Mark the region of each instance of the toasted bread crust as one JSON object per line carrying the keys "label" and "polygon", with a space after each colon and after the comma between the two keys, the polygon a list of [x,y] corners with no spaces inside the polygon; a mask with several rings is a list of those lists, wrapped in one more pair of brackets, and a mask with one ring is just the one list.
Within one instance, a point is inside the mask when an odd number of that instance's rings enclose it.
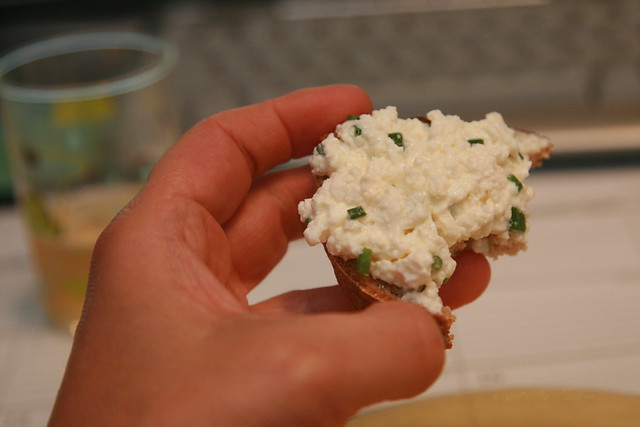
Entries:
{"label": "toasted bread crust", "polygon": [[540,167],[542,165],[543,161],[549,158],[551,153],[553,150],[553,146],[550,142],[544,149],[539,152],[529,156],[532,163],[532,168]]}
{"label": "toasted bread crust", "polygon": [[[325,250],[333,268],[338,283],[343,290],[349,297],[355,308],[363,309],[375,302],[385,302],[399,300],[406,293],[405,289],[357,272],[355,268],[355,260],[345,260],[338,256],[334,256],[327,251],[325,246]],[[449,307],[445,306],[441,313],[433,315],[441,330],[445,348],[452,348],[453,335],[450,332],[451,326],[456,319]]]}

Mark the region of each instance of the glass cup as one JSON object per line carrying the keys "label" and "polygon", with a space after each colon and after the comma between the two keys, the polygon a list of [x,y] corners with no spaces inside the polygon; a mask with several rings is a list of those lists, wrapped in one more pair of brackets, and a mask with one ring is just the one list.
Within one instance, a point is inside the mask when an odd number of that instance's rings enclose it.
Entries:
{"label": "glass cup", "polygon": [[92,250],[97,237],[112,218],[135,194],[157,160],[176,139],[180,130],[172,80],[178,55],[177,49],[173,44],[149,35],[118,32],[101,32],[69,35],[37,43],[17,50],[0,59],[0,86],[1,110],[15,193],[26,223],[34,261],[40,279],[45,310],[53,323],[73,331],[80,315],[85,293]]}

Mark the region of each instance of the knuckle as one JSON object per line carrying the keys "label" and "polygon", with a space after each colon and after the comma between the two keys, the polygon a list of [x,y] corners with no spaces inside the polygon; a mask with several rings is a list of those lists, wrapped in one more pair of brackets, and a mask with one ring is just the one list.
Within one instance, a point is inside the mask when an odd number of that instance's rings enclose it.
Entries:
{"label": "knuckle", "polygon": [[279,367],[279,371],[283,373],[283,381],[294,389],[316,390],[321,387],[329,369],[328,363],[317,347],[307,342],[290,342],[285,347],[281,348],[276,356]]}
{"label": "knuckle", "polygon": [[336,367],[326,354],[326,350],[307,339],[288,343],[280,348],[273,356],[274,362],[274,368],[278,373],[279,383],[285,388],[288,401],[284,404],[289,406],[291,416],[298,419],[306,425],[339,425],[355,412],[353,408],[344,406],[340,400],[336,400],[337,394],[335,388],[341,379],[336,377]]}

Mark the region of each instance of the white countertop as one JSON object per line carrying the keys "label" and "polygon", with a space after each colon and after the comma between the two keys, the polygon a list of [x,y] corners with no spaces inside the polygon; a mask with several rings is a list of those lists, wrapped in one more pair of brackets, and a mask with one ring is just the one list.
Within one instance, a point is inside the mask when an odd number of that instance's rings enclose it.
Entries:
{"label": "white countertop", "polygon": [[[532,202],[528,253],[493,261],[493,283],[480,300],[456,312],[458,320],[454,325],[455,342],[441,378],[424,396],[433,396],[463,391],[516,387],[573,387],[640,394],[640,311],[637,306],[640,301],[640,168],[626,169],[537,173],[528,180],[538,194]],[[36,283],[27,254],[22,224],[15,209],[0,210],[0,426],[45,426],[72,341],[69,336],[48,326],[40,310]],[[329,264],[320,248],[310,248],[300,241],[293,243],[284,260],[250,297],[253,302],[290,289],[320,286],[336,283]]]}

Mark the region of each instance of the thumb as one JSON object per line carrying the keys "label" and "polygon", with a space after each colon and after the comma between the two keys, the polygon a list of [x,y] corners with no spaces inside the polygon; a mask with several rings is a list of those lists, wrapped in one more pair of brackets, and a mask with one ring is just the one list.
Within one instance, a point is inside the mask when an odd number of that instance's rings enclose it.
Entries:
{"label": "thumb", "polygon": [[[423,308],[413,304],[401,302],[378,303],[361,312],[324,314],[304,317],[303,322],[308,322],[303,340],[316,350],[310,353],[315,358],[310,382],[304,381],[310,395],[315,395],[315,402],[327,408],[334,408],[342,414],[352,415],[360,408],[384,400],[407,398],[422,392],[437,379],[444,365],[444,345],[440,330],[434,318]],[[302,366],[308,361],[301,361]]]}

